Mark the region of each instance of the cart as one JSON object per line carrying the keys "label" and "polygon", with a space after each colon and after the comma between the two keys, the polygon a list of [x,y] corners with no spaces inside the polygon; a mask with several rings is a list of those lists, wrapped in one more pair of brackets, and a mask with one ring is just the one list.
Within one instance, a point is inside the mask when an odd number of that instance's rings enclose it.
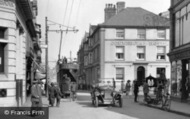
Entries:
{"label": "cart", "polygon": [[114,79],[100,79],[100,81],[98,83],[94,85],[92,90],[91,93],[92,104],[96,107],[98,107],[100,103],[101,104],[107,104],[111,105],[116,106],[117,103],[119,107],[122,107],[123,106],[123,102],[122,93],[121,91],[116,91],[115,88],[115,83]]}
{"label": "cart", "polygon": [[147,84],[148,82],[149,88],[155,88],[154,93],[154,95],[147,95],[147,97],[145,97],[144,102],[145,102],[149,105],[153,104],[154,105],[161,105],[161,107],[165,110],[170,110],[171,102],[170,95],[167,91],[166,93],[165,91],[167,80],[162,78],[155,78],[151,76],[147,77],[146,80]]}

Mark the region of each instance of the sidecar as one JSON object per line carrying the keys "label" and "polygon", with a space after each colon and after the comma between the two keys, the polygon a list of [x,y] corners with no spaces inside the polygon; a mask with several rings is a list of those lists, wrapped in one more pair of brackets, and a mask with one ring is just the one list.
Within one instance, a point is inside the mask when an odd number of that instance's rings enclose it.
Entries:
{"label": "sidecar", "polygon": [[117,104],[118,104],[120,108],[121,107],[123,106],[123,102],[122,93],[121,91],[115,91],[115,84],[114,79],[101,79],[99,82],[94,88],[91,93],[92,104],[96,107],[97,107],[101,104],[107,104],[115,106]]}

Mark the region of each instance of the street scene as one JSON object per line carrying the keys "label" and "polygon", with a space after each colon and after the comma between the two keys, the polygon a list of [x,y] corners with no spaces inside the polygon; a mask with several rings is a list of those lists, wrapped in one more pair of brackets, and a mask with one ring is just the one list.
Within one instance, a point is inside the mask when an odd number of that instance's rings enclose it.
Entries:
{"label": "street scene", "polygon": [[0,115],[0,119],[55,119],[124,119],[190,119],[190,113],[190,36],[189,32],[190,20],[190,0],[124,0],[120,1],[116,0],[32,0],[1,0],[0,3]]}

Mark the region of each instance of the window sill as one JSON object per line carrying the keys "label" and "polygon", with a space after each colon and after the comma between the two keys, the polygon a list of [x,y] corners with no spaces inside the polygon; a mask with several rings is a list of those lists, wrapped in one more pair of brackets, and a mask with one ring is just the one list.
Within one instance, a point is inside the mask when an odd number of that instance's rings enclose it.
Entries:
{"label": "window sill", "polygon": [[7,79],[7,75],[4,73],[0,73],[0,80],[3,79],[1,80],[6,79]]}
{"label": "window sill", "polygon": [[158,59],[155,61],[166,61],[166,59]]}
{"label": "window sill", "polygon": [[115,61],[124,61],[124,59],[115,59]]}
{"label": "window sill", "polygon": [[145,59],[135,59],[138,61],[145,61]]}

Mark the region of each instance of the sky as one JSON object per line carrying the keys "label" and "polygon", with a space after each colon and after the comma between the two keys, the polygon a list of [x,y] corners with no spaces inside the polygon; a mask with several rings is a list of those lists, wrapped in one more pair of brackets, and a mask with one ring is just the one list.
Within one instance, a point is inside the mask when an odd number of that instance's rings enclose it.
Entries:
{"label": "sky", "polygon": [[[124,1],[125,3],[125,7],[140,7],[156,14],[163,12],[168,10],[170,6],[170,0],[38,0],[38,10],[37,23],[41,24],[42,34],[41,44],[42,43],[44,43],[45,39],[45,18],[47,15],[48,21],[48,25],[50,30],[66,30],[66,27],[65,27],[58,25],[53,24],[49,21],[52,21],[56,23],[71,27],[80,30],[76,33],[72,32],[64,32],[61,47],[62,45],[61,52],[61,57],[67,56],[69,59],[70,55],[72,58],[77,58],[77,52],[78,52],[81,41],[85,33],[89,31],[89,27],[91,23],[91,25],[96,25],[104,22],[104,9],[106,4],[115,4],[120,1]],[[60,32],[48,32],[48,36],[49,60],[50,63],[54,63],[58,60],[58,56],[61,36]],[[44,57],[45,50],[41,51],[43,52],[42,57]]]}

